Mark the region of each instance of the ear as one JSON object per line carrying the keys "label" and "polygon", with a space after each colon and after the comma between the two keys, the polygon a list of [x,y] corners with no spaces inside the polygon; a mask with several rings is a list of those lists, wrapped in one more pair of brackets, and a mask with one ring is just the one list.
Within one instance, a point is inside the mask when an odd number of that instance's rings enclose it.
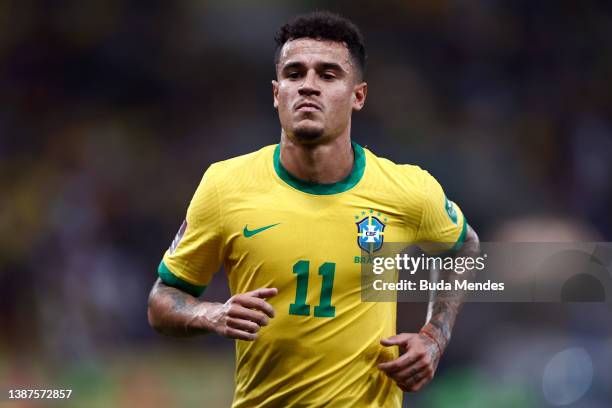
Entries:
{"label": "ear", "polygon": [[367,82],[362,82],[354,86],[353,97],[353,105],[352,107],[354,111],[358,111],[362,109],[365,103],[366,98],[367,94]]}
{"label": "ear", "polygon": [[273,105],[275,109],[278,109],[279,104],[278,101],[278,83],[275,79],[271,81],[273,93]]}

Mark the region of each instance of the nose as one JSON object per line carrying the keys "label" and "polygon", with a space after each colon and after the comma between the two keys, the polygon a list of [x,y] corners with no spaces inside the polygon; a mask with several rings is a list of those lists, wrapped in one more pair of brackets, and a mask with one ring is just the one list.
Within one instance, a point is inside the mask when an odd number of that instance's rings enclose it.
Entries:
{"label": "nose", "polygon": [[298,93],[303,96],[316,95],[320,95],[320,90],[317,83],[317,73],[313,70],[309,70],[305,76],[302,83],[298,89]]}

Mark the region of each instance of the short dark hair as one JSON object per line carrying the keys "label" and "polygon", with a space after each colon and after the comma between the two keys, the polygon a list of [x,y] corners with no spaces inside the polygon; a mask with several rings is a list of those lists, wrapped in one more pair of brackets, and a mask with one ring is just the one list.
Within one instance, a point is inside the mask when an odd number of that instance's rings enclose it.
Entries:
{"label": "short dark hair", "polygon": [[358,69],[360,78],[364,77],[366,65],[366,53],[363,36],[358,27],[348,19],[337,14],[325,11],[317,11],[295,17],[279,29],[275,37],[276,46],[274,63],[278,64],[280,56],[280,51],[285,43],[291,40],[302,38],[309,38],[319,40],[326,40],[344,43],[347,47],[350,55]]}

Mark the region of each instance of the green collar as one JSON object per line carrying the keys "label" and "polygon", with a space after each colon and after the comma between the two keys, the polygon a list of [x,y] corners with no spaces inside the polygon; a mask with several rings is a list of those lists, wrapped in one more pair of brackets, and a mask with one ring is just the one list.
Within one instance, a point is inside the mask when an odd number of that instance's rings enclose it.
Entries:
{"label": "green collar", "polygon": [[364,173],[365,167],[365,153],[362,147],[354,142],[351,141],[354,153],[354,163],[351,173],[344,179],[335,183],[329,184],[321,184],[305,181],[297,178],[288,172],[282,165],[280,161],[280,144],[276,146],[273,158],[275,171],[280,178],[286,183],[292,187],[306,193],[318,195],[330,195],[344,192],[354,187],[361,179]]}

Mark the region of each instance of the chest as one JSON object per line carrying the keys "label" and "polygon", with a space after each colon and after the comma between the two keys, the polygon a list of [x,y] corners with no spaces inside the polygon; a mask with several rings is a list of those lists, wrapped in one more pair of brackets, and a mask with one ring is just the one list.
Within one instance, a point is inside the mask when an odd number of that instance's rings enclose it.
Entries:
{"label": "chest", "polygon": [[364,197],[347,196],[342,199],[301,195],[288,199],[282,196],[266,195],[237,202],[229,206],[225,220],[225,228],[229,233],[225,249],[226,270],[240,274],[241,280],[255,279],[269,281],[283,275],[290,280],[295,275],[305,274],[304,270],[309,268],[310,272],[323,277],[332,274],[328,270],[334,270],[334,278],[337,284],[346,279],[352,282],[359,279],[362,256],[369,254],[375,254],[383,249],[386,242],[409,242],[414,239],[416,232],[406,220],[402,210],[392,203]]}

